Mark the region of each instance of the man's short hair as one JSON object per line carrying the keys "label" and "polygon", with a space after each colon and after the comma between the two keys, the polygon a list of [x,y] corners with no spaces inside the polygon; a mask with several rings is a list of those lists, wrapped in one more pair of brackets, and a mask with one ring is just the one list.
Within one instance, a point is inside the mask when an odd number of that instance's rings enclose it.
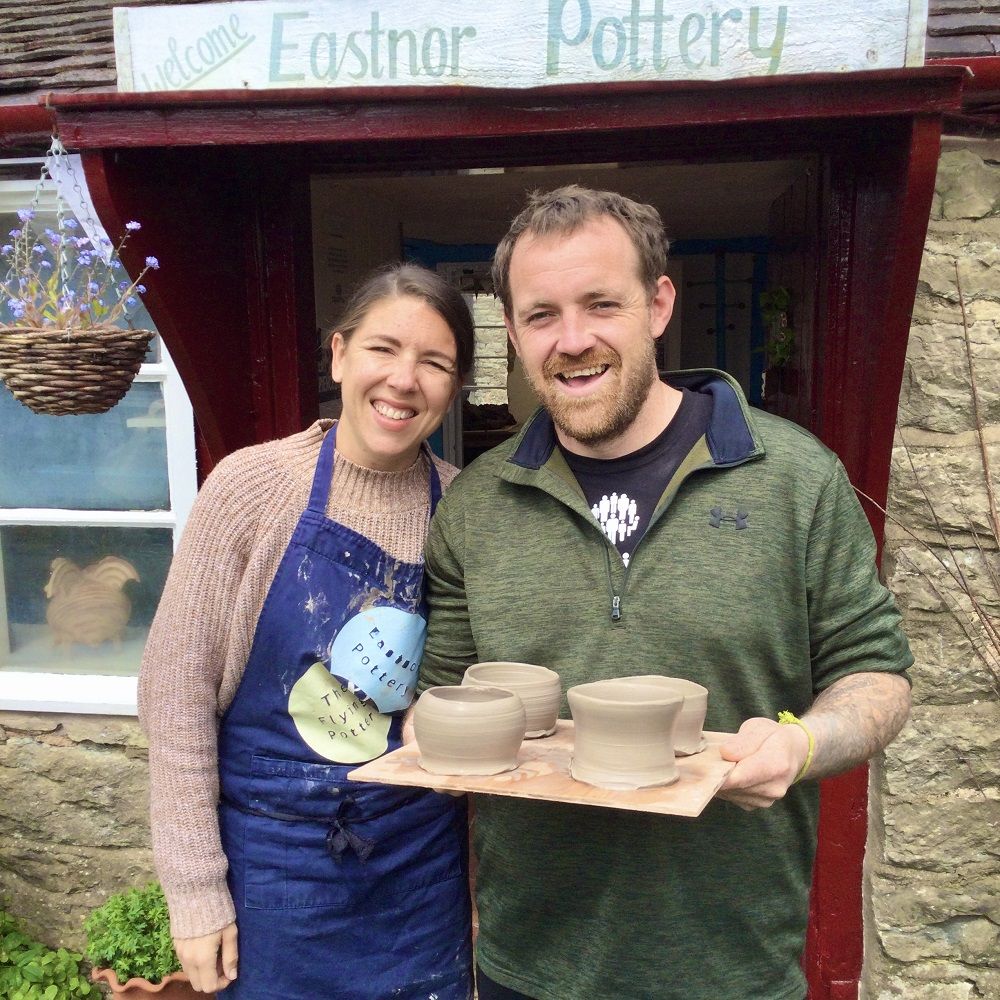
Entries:
{"label": "man's short hair", "polygon": [[529,194],[526,206],[514,219],[507,233],[497,246],[492,267],[494,288],[508,317],[512,316],[512,303],[509,279],[511,259],[517,241],[524,234],[543,236],[555,233],[570,234],[592,219],[607,215],[622,226],[636,250],[639,262],[639,277],[651,296],[655,293],[658,279],[665,273],[668,245],[659,213],[653,206],[634,201],[616,192],[589,189],[576,185],[570,185],[546,192],[535,190]]}

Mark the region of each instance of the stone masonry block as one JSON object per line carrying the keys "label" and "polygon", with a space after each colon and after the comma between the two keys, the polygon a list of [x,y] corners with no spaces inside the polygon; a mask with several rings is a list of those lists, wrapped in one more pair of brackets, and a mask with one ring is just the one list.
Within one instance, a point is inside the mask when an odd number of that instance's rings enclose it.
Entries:
{"label": "stone masonry block", "polygon": [[941,214],[944,219],[977,219],[994,214],[1000,204],[1000,169],[985,163],[975,152],[965,149],[944,152],[940,157],[936,185],[936,189],[940,197]]}
{"label": "stone masonry block", "polygon": [[995,700],[984,700],[962,705],[918,705],[913,708],[910,720],[896,739],[885,751],[884,784],[892,803],[918,802],[930,796],[963,796],[973,802],[979,801],[987,814],[1000,798],[995,775],[1000,759],[1000,707]]}

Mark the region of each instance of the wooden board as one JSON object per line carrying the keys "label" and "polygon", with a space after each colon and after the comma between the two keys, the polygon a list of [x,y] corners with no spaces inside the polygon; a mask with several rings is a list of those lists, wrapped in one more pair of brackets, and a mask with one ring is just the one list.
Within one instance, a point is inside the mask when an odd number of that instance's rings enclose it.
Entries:
{"label": "wooden board", "polygon": [[501,774],[488,776],[454,776],[429,774],[420,767],[418,746],[410,744],[349,772],[348,777],[354,780],[491,794],[691,817],[699,816],[735,765],[721,759],[718,747],[730,734],[705,732],[706,749],[696,755],[676,758],[680,778],[670,786],[632,791],[616,791],[599,788],[571,779],[569,769],[573,740],[573,721],[559,720],[555,734],[549,737],[524,741],[519,752],[517,769]]}

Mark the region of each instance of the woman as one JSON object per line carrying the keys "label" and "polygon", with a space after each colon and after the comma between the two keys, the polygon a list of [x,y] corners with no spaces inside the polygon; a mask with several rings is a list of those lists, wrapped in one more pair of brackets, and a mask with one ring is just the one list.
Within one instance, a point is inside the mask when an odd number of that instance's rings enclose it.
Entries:
{"label": "woman", "polygon": [[464,800],[428,791],[351,782],[346,772],[400,745],[402,713],[411,700],[424,637],[422,549],[432,509],[457,470],[431,456],[424,441],[440,424],[473,361],[473,325],[462,296],[430,271],[404,264],[376,273],[355,292],[332,338],[332,375],[342,389],[343,415],[282,440],[241,450],[221,462],[201,490],[175,558],[147,644],[140,675],[139,714],[150,744],[152,834],[157,867],[169,903],[175,948],[196,989],[239,1000],[270,997],[464,1000],[472,995]]}

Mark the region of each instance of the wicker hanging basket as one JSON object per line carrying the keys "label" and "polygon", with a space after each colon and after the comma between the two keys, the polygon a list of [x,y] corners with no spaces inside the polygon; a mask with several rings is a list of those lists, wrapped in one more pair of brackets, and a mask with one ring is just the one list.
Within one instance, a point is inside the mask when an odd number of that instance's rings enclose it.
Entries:
{"label": "wicker hanging basket", "polygon": [[53,328],[0,327],[0,378],[16,398],[35,413],[57,415],[104,413],[119,402],[131,386],[146,353],[149,342],[154,335],[152,331],[123,329],[113,326],[96,327],[69,330]]}

